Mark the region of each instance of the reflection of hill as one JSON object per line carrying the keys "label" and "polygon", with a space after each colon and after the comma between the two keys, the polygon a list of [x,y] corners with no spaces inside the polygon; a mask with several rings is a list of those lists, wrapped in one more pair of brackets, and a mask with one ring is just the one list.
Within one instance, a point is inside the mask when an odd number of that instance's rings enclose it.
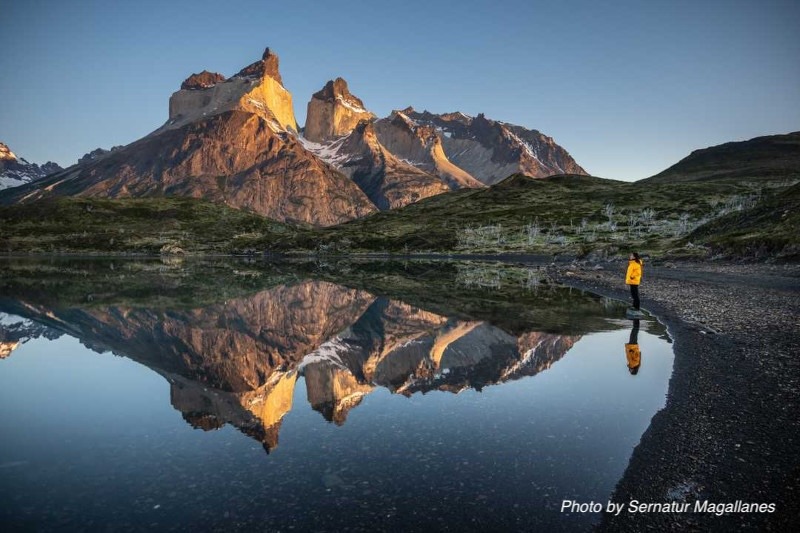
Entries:
{"label": "reflection of hill", "polygon": [[[249,295],[188,308],[164,307],[158,298],[131,305],[76,304],[72,298],[63,306],[52,304],[53,295],[43,303],[30,291],[0,299],[0,308],[50,327],[49,331],[67,332],[98,351],[113,350],[153,369],[170,381],[172,404],[193,427],[209,431],[229,423],[261,442],[268,451],[276,446],[282,421],[292,406],[297,376],[304,376],[307,401],[328,420],[343,425],[350,411],[378,386],[406,395],[437,390],[455,392],[470,388],[476,389],[539,373],[563,357],[583,333],[592,329],[574,317],[587,316],[587,324],[613,327],[607,302],[583,293],[547,289],[538,294],[509,298],[509,294],[485,295],[460,288],[447,299],[442,296],[454,286],[447,277],[442,281],[396,278],[390,290],[399,294],[408,289],[410,301],[432,303],[424,309],[400,300],[377,297],[359,288],[349,288],[330,281],[303,281],[275,286]],[[568,304],[573,304],[569,334],[562,332],[561,321],[552,326],[548,321]],[[113,291],[103,297],[113,300]]]}

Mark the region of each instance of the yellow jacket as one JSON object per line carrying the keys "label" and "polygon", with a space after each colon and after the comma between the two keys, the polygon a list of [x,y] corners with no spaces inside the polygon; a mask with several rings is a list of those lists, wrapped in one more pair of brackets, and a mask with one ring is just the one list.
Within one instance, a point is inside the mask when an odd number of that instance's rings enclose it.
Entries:
{"label": "yellow jacket", "polygon": [[626,285],[639,285],[641,281],[642,273],[642,264],[634,260],[630,260],[628,266],[626,276]]}
{"label": "yellow jacket", "polygon": [[632,369],[640,367],[641,362],[641,354],[640,349],[638,344],[625,344],[625,348],[628,367]]}

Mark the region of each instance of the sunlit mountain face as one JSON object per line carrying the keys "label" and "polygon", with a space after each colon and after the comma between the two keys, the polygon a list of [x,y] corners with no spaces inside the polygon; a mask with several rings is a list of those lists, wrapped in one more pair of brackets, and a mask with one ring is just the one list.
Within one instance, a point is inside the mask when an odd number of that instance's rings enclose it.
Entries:
{"label": "sunlit mountain face", "polygon": [[[257,261],[144,261],[67,259],[47,261],[12,260],[0,276],[0,339],[8,348],[0,365],[0,381],[44,357],[53,359],[44,368],[62,368],[90,388],[102,383],[106,400],[89,402],[79,387],[68,418],[90,417],[94,444],[133,431],[162,435],[158,462],[179,453],[203,462],[222,460],[216,451],[221,437],[237,450],[247,442],[268,453],[271,467],[296,484],[286,496],[312,490],[300,480],[321,479],[326,491],[351,490],[343,470],[332,467],[331,449],[341,461],[358,461],[367,480],[392,476],[400,453],[409,463],[409,472],[421,472],[426,455],[446,442],[479,468],[487,447],[507,458],[486,459],[503,468],[531,468],[551,485],[577,475],[558,461],[520,467],[514,456],[532,445],[543,458],[571,451],[590,463],[601,449],[616,457],[600,491],[609,490],[653,411],[662,405],[672,359],[663,328],[653,320],[644,321],[641,373],[631,376],[624,351],[632,336],[630,322],[623,320],[625,304],[549,283],[543,270],[476,263],[268,263]],[[107,355],[146,372],[130,370],[111,375],[100,369]],[[4,389],[13,402],[32,391],[22,376]],[[624,444],[608,442],[601,420],[616,426],[613,439],[627,438]],[[113,421],[95,428],[97,418],[107,416],[130,421],[117,430]],[[441,463],[437,468],[454,484],[461,474]],[[143,435],[134,445],[140,451],[155,445]],[[133,392],[143,378],[152,392]],[[26,400],[34,411],[41,399],[36,395]],[[177,423],[164,412],[164,408],[180,414]],[[518,495],[526,494],[525,482],[519,478]],[[149,426],[164,417],[160,430]],[[172,442],[173,434],[192,441]],[[411,474],[404,482],[422,483]],[[10,425],[26,423],[11,416]]]}

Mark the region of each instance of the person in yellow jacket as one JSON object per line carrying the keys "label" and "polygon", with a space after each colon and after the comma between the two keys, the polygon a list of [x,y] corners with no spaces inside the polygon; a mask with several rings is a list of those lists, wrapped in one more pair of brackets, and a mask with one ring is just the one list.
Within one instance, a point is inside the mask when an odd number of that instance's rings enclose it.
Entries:
{"label": "person in yellow jacket", "polygon": [[628,368],[631,375],[635,375],[638,373],[641,363],[641,353],[638,342],[638,336],[640,321],[637,319],[633,321],[633,326],[630,337],[629,342],[625,344],[625,350]]}
{"label": "person in yellow jacket", "polygon": [[640,310],[639,287],[642,276],[642,261],[638,253],[632,252],[629,257],[629,262],[626,275],[626,284],[629,285],[631,294],[633,301],[633,308],[638,311]]}

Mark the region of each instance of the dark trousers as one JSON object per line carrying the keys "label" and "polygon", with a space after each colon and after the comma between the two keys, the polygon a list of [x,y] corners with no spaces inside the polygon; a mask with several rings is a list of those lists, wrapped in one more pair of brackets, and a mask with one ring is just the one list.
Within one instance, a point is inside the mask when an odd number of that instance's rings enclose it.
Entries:
{"label": "dark trousers", "polygon": [[634,309],[639,310],[640,308],[639,289],[639,285],[630,285],[630,290],[633,301],[633,305]]}
{"label": "dark trousers", "polygon": [[640,325],[640,320],[638,319],[633,320],[633,325],[630,336],[629,340],[629,344],[638,344],[638,336]]}

